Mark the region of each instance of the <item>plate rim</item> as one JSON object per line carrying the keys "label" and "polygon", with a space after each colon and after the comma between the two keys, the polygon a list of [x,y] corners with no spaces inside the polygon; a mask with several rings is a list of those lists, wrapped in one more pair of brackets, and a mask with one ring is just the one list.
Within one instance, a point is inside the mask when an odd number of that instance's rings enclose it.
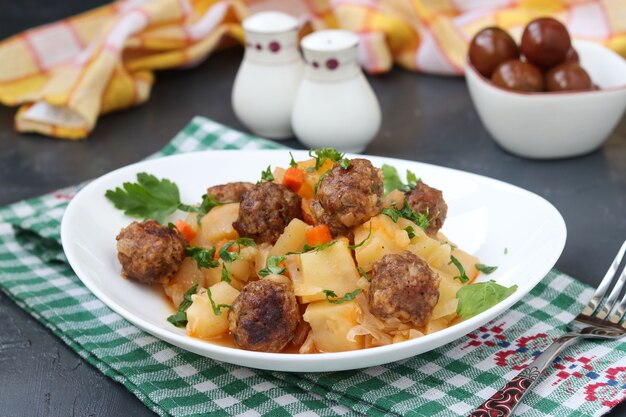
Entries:
{"label": "plate rim", "polygon": [[[192,155],[210,155],[250,153],[258,156],[264,153],[271,154],[289,154],[307,156],[307,151],[290,149],[276,150],[209,150],[189,152],[142,160],[113,170],[93,180],[79,190],[69,203],[64,213],[61,223],[61,241],[65,255],[73,271],[85,286],[103,303],[132,324],[160,339],[203,356],[229,363],[266,370],[280,370],[275,367],[268,367],[249,365],[249,361],[264,363],[284,362],[285,365],[296,362],[304,368],[292,369],[281,368],[280,371],[299,372],[321,372],[327,369],[313,370],[310,365],[323,361],[340,365],[332,370],[361,369],[372,365],[392,362],[398,359],[374,360],[368,365],[347,365],[346,360],[351,359],[355,361],[364,360],[371,356],[396,354],[409,350],[420,350],[413,355],[421,354],[458,339],[466,335],[504,313],[525,296],[550,272],[563,252],[567,238],[567,227],[562,215],[553,204],[541,196],[523,188],[497,179],[449,167],[412,160],[372,155],[345,154],[350,158],[360,158],[380,160],[386,163],[399,162],[426,166],[447,171],[457,175],[468,176],[473,179],[524,194],[540,201],[555,215],[562,237],[550,260],[528,287],[528,291],[517,291],[501,302],[476,316],[434,333],[442,343],[436,343],[436,339],[424,350],[415,349],[415,341],[427,339],[430,335],[399,343],[353,351],[312,354],[255,352],[220,345],[163,329],[129,312],[110,297],[101,291],[98,286],[83,269],[68,241],[71,226],[68,220],[89,190],[95,189],[109,178],[136,167],[165,159],[183,159]],[[238,358],[226,358],[234,355]]]}

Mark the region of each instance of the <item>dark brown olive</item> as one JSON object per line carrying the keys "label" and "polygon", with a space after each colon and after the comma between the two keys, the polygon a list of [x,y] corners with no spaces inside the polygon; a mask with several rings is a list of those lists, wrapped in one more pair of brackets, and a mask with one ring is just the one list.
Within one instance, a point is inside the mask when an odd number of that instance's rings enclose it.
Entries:
{"label": "dark brown olive", "polygon": [[583,91],[592,90],[594,86],[588,73],[577,63],[573,62],[566,62],[550,69],[546,75],[546,86],[548,91]]}
{"label": "dark brown olive", "polygon": [[544,84],[543,75],[539,69],[532,64],[518,60],[509,60],[497,67],[493,74],[491,79],[494,85],[505,89],[532,92],[539,92],[544,90]]}
{"label": "dark brown olive", "polygon": [[572,62],[579,63],[579,56],[576,50],[572,47],[571,46],[566,55],[565,62]]}
{"label": "dark brown olive", "polygon": [[519,50],[516,43],[506,31],[496,27],[490,27],[482,30],[475,35],[471,42],[469,49],[469,56],[470,62],[476,69],[480,73],[489,79],[496,67],[507,60],[516,59],[519,57]]}
{"label": "dark brown olive", "polygon": [[568,32],[564,25],[558,21],[552,18],[540,18],[529,23],[526,27],[523,33],[521,43],[521,52],[526,57],[527,61],[537,66],[540,70],[545,71],[552,67],[565,61],[567,53],[571,47],[571,40]]}

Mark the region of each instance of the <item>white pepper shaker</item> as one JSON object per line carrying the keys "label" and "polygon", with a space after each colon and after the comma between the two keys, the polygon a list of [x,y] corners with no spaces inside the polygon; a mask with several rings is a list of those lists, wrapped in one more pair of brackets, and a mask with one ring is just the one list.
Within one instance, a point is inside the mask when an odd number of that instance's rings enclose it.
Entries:
{"label": "white pepper shaker", "polygon": [[257,135],[275,139],[283,139],[293,136],[290,117],[296,92],[302,76],[303,64],[298,47],[298,21],[290,15],[278,12],[262,12],[245,19],[243,23],[246,41],[244,57],[236,77],[232,92],[232,103],[234,111],[239,120]]}
{"label": "white pepper shaker", "polygon": [[304,75],[295,100],[292,115],[292,126],[297,137],[305,145],[312,148],[334,147],[343,152],[362,152],[378,132],[381,122],[381,111],[377,98],[362,72],[357,59],[358,38],[354,33],[343,30],[324,30],[307,35],[301,42],[306,64]]}

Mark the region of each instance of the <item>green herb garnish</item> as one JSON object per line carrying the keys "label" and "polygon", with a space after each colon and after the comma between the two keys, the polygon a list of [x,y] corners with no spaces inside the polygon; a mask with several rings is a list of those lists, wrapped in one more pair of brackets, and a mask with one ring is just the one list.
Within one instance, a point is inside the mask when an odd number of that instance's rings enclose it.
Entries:
{"label": "green herb garnish", "polygon": [[167,320],[168,321],[177,327],[185,327],[188,321],[187,318],[186,311],[192,304],[191,296],[196,293],[198,286],[198,282],[189,289],[184,293],[183,299],[180,304],[176,313],[168,317]]}
{"label": "green herb garnish", "polygon": [[286,257],[284,256],[270,256],[267,261],[267,267],[259,270],[258,275],[262,277],[265,277],[272,274],[284,274],[286,269],[280,266],[279,264],[285,261]]}
{"label": "green herb garnish", "polygon": [[369,282],[371,282],[371,278],[370,277],[367,273],[362,267],[357,267],[358,271],[362,277],[363,277]]}
{"label": "green herb garnish", "polygon": [[190,246],[185,248],[185,254],[195,260],[198,268],[201,269],[203,268],[208,269],[218,267],[219,265],[218,261],[214,259],[215,253],[215,248],[207,249],[202,247],[196,246]]}
{"label": "green herb garnish", "polygon": [[451,255],[451,259],[449,263],[447,264],[454,264],[457,268],[459,271],[459,275],[454,277],[454,279],[459,279],[462,283],[466,283],[469,281],[469,277],[467,277],[466,273],[463,266],[459,260],[455,257]]}
{"label": "green herb garnish", "polygon": [[498,284],[492,280],[488,282],[482,282],[462,287],[457,292],[458,305],[457,308],[457,314],[463,319],[468,319],[484,311],[497,304],[511,295],[517,290],[517,285],[508,288]]}
{"label": "green herb garnish", "polygon": [[408,192],[415,188],[421,180],[417,178],[415,174],[409,170],[406,171],[407,183],[408,184],[404,184],[400,178],[396,168],[393,167],[386,164],[384,164],[381,168],[383,175],[384,194],[386,195],[392,191],[397,189],[403,192]]}
{"label": "green herb garnish", "polygon": [[[230,270],[232,266],[232,262],[241,259],[240,253],[242,245],[247,246],[257,246],[253,239],[247,238],[238,238],[224,244],[220,249],[218,253],[218,257],[223,261],[223,264],[221,274],[221,280],[227,282],[231,283],[231,275]],[[229,251],[229,248],[237,243],[237,251],[233,252]]]}
{"label": "green herb garnish", "polygon": [[288,252],[284,255],[296,255],[316,251],[314,252],[318,252],[324,250],[333,245],[338,241],[334,240],[323,244],[317,244],[312,246],[307,244],[304,245],[303,250],[304,251],[296,252]]}
{"label": "green herb garnish", "polygon": [[262,170],[261,179],[263,181],[271,182],[274,181],[274,177],[271,171],[271,165],[268,165],[267,169],[263,171]]}
{"label": "green herb garnish", "polygon": [[323,290],[323,294],[324,293],[328,302],[334,304],[341,304],[345,302],[353,300],[361,291],[360,289],[357,289],[352,292],[346,294],[340,298],[336,298],[338,297],[334,291],[330,290]]}
{"label": "green herb garnish", "polygon": [[370,221],[369,234],[359,243],[354,245],[350,245],[349,244],[348,249],[352,250],[355,250],[360,247],[371,237],[372,231],[372,225]]}
{"label": "green herb garnish", "polygon": [[496,266],[488,266],[484,264],[480,263],[476,264],[475,265],[476,269],[486,274],[490,274],[497,270],[498,267]]}
{"label": "green herb garnish", "polygon": [[214,302],[210,288],[207,288],[207,295],[212,307],[213,311],[216,316],[221,316],[222,312],[221,313],[221,308],[233,309],[234,308],[230,305],[226,304],[217,304]]}
{"label": "green herb garnish", "polygon": [[289,165],[293,168],[298,168],[298,165],[293,156],[291,152],[289,152],[290,157],[291,157]]}
{"label": "green herb garnish", "polygon": [[338,163],[344,169],[348,169],[350,165],[350,159],[344,158],[344,154],[341,153],[334,148],[321,148],[323,149],[309,150],[309,156],[316,158],[315,165],[313,169],[309,168],[308,171],[311,172],[319,170],[320,168],[326,160],[330,160],[333,162]]}
{"label": "green herb garnish", "polygon": [[407,227],[403,229],[406,231],[409,238],[409,239],[413,239],[416,236],[414,232],[414,228],[411,226],[407,226]]}
{"label": "green herb garnish", "polygon": [[137,183],[126,182],[120,187],[105,192],[105,197],[111,201],[117,209],[123,210],[126,215],[144,219],[153,219],[162,224],[166,217],[178,210],[192,212],[207,213],[218,204],[210,204],[206,194],[200,207],[184,204],[180,200],[180,194],[177,185],[168,179],[159,179],[153,175],[143,172],[137,174]]}
{"label": "green herb garnish", "polygon": [[402,209],[397,209],[395,202],[392,201],[392,207],[384,207],[380,212],[388,216],[396,223],[400,217],[404,218],[411,221],[417,225],[421,228],[425,230],[429,227],[430,223],[428,209],[426,213],[418,213],[413,210],[408,203],[405,202]]}

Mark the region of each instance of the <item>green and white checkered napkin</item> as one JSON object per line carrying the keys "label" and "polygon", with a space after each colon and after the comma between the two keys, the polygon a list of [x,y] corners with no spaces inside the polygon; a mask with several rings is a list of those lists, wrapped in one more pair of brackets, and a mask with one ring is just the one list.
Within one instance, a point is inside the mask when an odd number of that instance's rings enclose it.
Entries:
{"label": "green and white checkered napkin", "polygon": [[[589,287],[556,271],[550,272],[534,290],[506,314],[454,343],[407,360],[367,369],[329,373],[294,374],[260,371],[217,362],[167,344],[138,329],[105,306],[83,286],[66,262],[59,241],[60,222],[66,205],[78,188],[74,187],[22,202],[0,209],[0,289],[104,374],[123,384],[149,407],[161,415],[286,416],[373,415],[442,416],[466,415],[510,379],[555,338],[565,331],[564,325],[580,311],[593,292]],[[519,408],[519,414],[525,416],[600,416],[626,397],[626,342],[584,342],[565,352]],[[277,144],[246,135],[198,116],[168,145],[154,157],[206,149],[253,149],[282,148]]]}

